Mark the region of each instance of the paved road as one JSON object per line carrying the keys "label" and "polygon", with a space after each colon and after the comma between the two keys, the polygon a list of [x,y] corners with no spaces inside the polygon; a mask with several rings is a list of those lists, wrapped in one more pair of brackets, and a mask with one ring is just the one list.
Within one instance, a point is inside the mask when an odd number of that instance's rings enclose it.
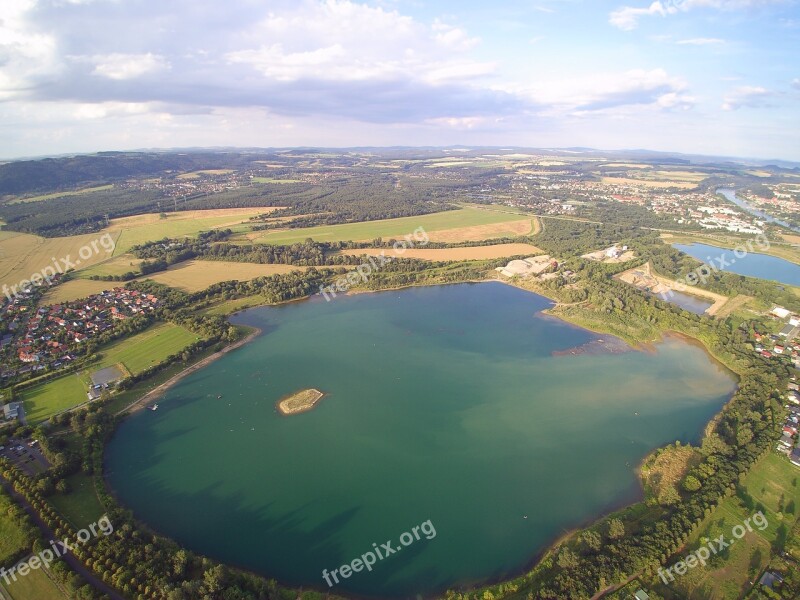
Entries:
{"label": "paved road", "polygon": [[[86,582],[96,589],[106,594],[113,600],[127,600],[104,582],[96,577],[94,573],[88,569],[70,552],[61,556],[72,569],[83,577]],[[0,484],[7,493],[9,493],[18,504],[23,507],[30,516],[34,523],[38,526],[46,540],[56,540],[57,538],[54,532],[44,523],[25,497],[15,491],[10,483],[0,476]]]}

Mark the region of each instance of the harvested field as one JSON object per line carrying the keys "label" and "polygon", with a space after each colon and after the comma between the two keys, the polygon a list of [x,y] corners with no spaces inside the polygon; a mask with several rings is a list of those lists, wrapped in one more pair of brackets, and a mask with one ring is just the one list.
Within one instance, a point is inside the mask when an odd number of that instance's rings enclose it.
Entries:
{"label": "harvested field", "polygon": [[56,304],[75,300],[87,297],[115,287],[121,287],[125,285],[124,282],[103,281],[98,281],[86,279],[74,279],[55,286],[47,290],[40,300],[40,305]]}
{"label": "harvested field", "polygon": [[384,239],[394,238],[399,239],[406,235],[411,234],[421,226],[433,241],[460,241],[481,240],[505,236],[518,235],[531,232],[531,216],[505,211],[469,207],[455,210],[401,218],[272,231],[263,234],[254,241],[263,243],[278,244],[289,244],[302,242],[309,238],[319,241],[370,240],[380,237]]}
{"label": "harvested field", "polygon": [[[53,265],[55,260],[59,266],[63,266],[65,261],[75,264],[77,268],[94,265],[111,257],[111,252],[106,251],[99,243],[102,233],[88,234],[66,237],[48,238],[22,233],[0,231],[0,285],[18,285],[23,279],[27,280],[35,273],[40,273],[48,267],[55,269]],[[88,248],[91,252],[87,259],[79,258],[80,248]],[[99,252],[94,252],[91,245],[93,241]],[[111,235],[114,240],[120,232],[112,232]],[[88,251],[84,250],[84,256]]]}
{"label": "harvested field", "polygon": [[[521,255],[528,256],[544,252],[540,249],[530,244],[498,244],[496,245],[442,249],[410,248],[396,256],[404,258],[415,258],[424,260],[439,261],[483,260]],[[390,248],[369,248],[363,249],[342,251],[341,254],[357,256],[365,255],[376,256],[383,252],[388,256],[395,256],[394,250]]]}
{"label": "harvested field", "polygon": [[673,188],[690,189],[696,187],[696,184],[684,181],[660,181],[629,178],[609,177],[601,177],[601,183],[609,185],[639,186],[653,188]]}
{"label": "harvested field", "polygon": [[191,260],[173,265],[165,271],[149,275],[141,279],[151,279],[163,284],[190,292],[198,291],[206,288],[215,283],[233,280],[245,281],[258,277],[290,272],[294,270],[305,270],[306,267],[301,267],[279,264],[259,264],[232,262]]}
{"label": "harvested field", "polygon": [[429,240],[439,242],[454,243],[468,241],[479,241],[497,238],[525,235],[530,235],[534,233],[534,223],[539,223],[535,218],[490,224],[428,232]]}

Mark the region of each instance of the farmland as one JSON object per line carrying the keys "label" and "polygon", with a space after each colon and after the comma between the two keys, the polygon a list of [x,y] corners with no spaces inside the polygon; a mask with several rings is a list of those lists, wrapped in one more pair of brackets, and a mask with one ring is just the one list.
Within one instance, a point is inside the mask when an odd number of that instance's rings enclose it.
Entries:
{"label": "farmland", "polygon": [[[441,261],[482,260],[521,255],[527,256],[544,253],[541,249],[529,244],[516,243],[514,244],[501,244],[460,248],[433,249],[421,248],[409,248],[402,252],[401,258],[415,258],[424,260]],[[373,256],[380,255],[382,251],[388,256],[394,255],[393,250],[380,248],[369,248],[365,249],[343,251],[342,254],[359,256],[364,254]]]}
{"label": "farmland", "polygon": [[255,208],[182,211],[177,213],[167,213],[164,219],[157,212],[111,220],[110,225],[102,232],[118,232],[118,237],[114,257],[125,253],[133,246],[168,237],[196,236],[198,232],[218,228],[233,227],[247,221],[253,216],[276,210],[273,206],[268,208],[259,207]]}
{"label": "farmland", "polygon": [[[0,231],[0,285],[17,285],[21,280],[30,278],[32,274],[41,272],[44,268],[53,266],[54,260],[70,259],[72,262],[79,261],[81,266],[88,266],[96,264],[110,257],[111,253],[106,251],[98,242],[101,234],[88,234],[68,237],[46,238],[28,234]],[[80,249],[86,246],[90,248],[94,240],[99,252],[93,252],[85,261],[79,258]],[[120,232],[114,232],[112,236],[113,239]]]}
{"label": "farmland", "polygon": [[223,281],[237,280],[241,281],[248,280],[258,277],[286,273],[295,270],[304,270],[304,267],[279,264],[259,264],[232,262],[191,260],[171,266],[165,271],[149,275],[148,278],[163,284],[190,292],[202,290],[215,283]]}
{"label": "farmland", "polygon": [[48,289],[43,295],[40,303],[41,305],[54,304],[72,301],[83,298],[124,284],[112,282],[98,281],[83,279],[73,279]]}
{"label": "farmland", "polygon": [[317,241],[366,240],[377,238],[401,237],[422,227],[432,239],[436,239],[436,232],[447,232],[448,237],[457,237],[458,230],[489,225],[495,226],[490,231],[474,231],[477,236],[471,239],[486,239],[503,235],[520,235],[520,230],[525,229],[524,233],[529,233],[532,229],[530,216],[473,208],[462,209],[418,216],[336,225],[312,227],[271,232],[261,236],[254,241],[263,243],[280,244],[292,244],[311,238]]}
{"label": "farmland", "polygon": [[[94,266],[125,254],[132,246],[168,237],[195,236],[201,231],[217,228],[232,227],[247,221],[252,216],[275,210],[274,208],[248,208],[244,209],[224,209],[170,213],[163,219],[156,212],[111,220],[108,227],[97,233],[65,237],[48,238],[22,233],[0,231],[0,284],[15,285],[58,260],[70,257],[78,269]],[[115,245],[113,254],[97,241],[109,234]],[[79,259],[80,248],[91,247],[93,241],[98,250],[85,259]],[[125,267],[123,272],[131,269]]]}

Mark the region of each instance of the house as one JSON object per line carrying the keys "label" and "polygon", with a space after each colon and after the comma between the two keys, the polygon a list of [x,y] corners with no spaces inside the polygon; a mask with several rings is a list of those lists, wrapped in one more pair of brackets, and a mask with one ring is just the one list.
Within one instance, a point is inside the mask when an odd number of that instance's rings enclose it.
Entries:
{"label": "house", "polygon": [[789,458],[793,465],[800,466],[800,448],[795,448],[792,452]]}
{"label": "house", "polygon": [[779,584],[783,582],[783,577],[779,574],[775,572],[771,571],[766,571],[762,576],[759,582],[760,585],[773,589],[774,584],[777,583]]}
{"label": "house", "polygon": [[640,589],[634,595],[635,600],[649,600],[649,596],[645,591]]}
{"label": "house", "polygon": [[4,418],[8,420],[18,419],[20,411],[22,406],[22,402],[13,402],[3,406]]}
{"label": "house", "polygon": [[784,446],[788,448],[792,448],[794,445],[794,441],[791,435],[784,433],[780,439],[779,444]]}
{"label": "house", "polygon": [[794,326],[790,324],[787,324],[779,333],[779,335],[783,337],[789,337],[789,336],[792,332],[794,328]]}

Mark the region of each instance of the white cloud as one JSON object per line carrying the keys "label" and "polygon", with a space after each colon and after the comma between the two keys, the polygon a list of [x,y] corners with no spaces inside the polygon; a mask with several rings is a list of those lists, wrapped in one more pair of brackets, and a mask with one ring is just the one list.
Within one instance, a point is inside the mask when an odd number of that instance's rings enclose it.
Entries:
{"label": "white cloud", "polygon": [[536,104],[547,107],[547,111],[553,114],[586,114],[605,111],[622,107],[648,106],[662,110],[691,108],[694,104],[694,99],[685,93],[688,87],[687,83],[680,78],[669,75],[664,69],[636,69],[623,72],[609,73],[596,73],[589,76],[543,81],[522,91]]}
{"label": "white cloud", "polygon": [[800,78],[795,78],[792,82],[792,86],[795,88],[800,89]]}
{"label": "white cloud", "polygon": [[114,53],[106,55],[94,56],[90,59],[94,64],[93,74],[116,80],[124,80],[133,79],[146,74],[169,69],[169,63],[162,57],[151,53],[139,54],[124,54]]}
{"label": "white cloud", "polygon": [[655,1],[646,8],[639,8],[624,6],[612,12],[609,17],[609,22],[616,27],[626,31],[635,29],[638,25],[638,20],[643,16],[653,16],[651,15],[666,16],[668,10],[676,12],[675,8],[671,6],[666,6],[659,1]]}
{"label": "white cloud", "polygon": [[723,99],[722,109],[728,111],[738,110],[743,107],[758,108],[764,107],[769,105],[769,99],[775,95],[772,91],[760,86],[741,86],[730,92]]}
{"label": "white cloud", "polygon": [[698,46],[713,45],[724,44],[725,40],[718,38],[704,38],[693,38],[680,40],[675,43],[681,45],[691,45]]}
{"label": "white cloud", "polygon": [[647,7],[638,7],[624,6],[611,12],[609,16],[609,22],[616,27],[628,31],[635,29],[642,17],[655,16],[664,17],[682,12],[687,12],[699,8],[706,8],[720,10],[735,10],[762,7],[766,5],[781,3],[785,0],[666,0],[662,2],[657,0]]}

